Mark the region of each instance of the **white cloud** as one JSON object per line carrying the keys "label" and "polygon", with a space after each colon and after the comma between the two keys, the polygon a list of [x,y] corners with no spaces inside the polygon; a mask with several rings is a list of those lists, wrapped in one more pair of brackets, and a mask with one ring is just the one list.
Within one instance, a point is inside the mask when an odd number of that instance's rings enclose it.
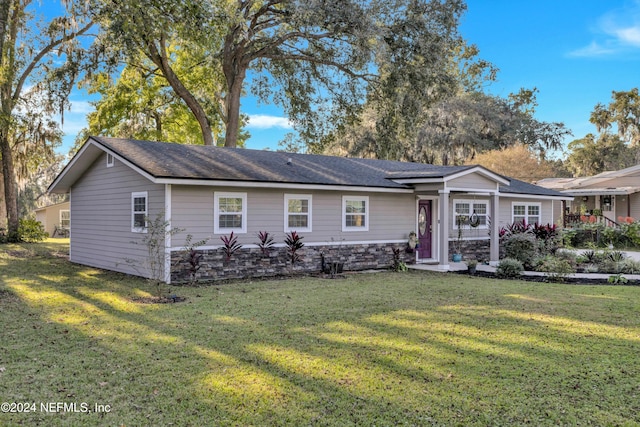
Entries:
{"label": "white cloud", "polygon": [[618,29],[615,34],[616,34],[621,42],[640,47],[640,25],[635,27],[623,28]]}
{"label": "white cloud", "polygon": [[609,48],[602,46],[593,40],[589,45],[579,49],[573,51],[569,53],[569,56],[578,57],[591,57],[608,55],[616,53],[616,49]]}
{"label": "white cloud", "polygon": [[594,40],[586,46],[569,52],[569,56],[584,57],[601,57],[624,53],[640,48],[640,1],[637,1],[622,8],[614,9],[600,17],[597,24],[592,31],[594,34]]}
{"label": "white cloud", "polygon": [[292,124],[288,119],[284,117],[256,114],[258,115],[249,115],[248,127],[253,128],[262,129],[277,128],[292,129]]}

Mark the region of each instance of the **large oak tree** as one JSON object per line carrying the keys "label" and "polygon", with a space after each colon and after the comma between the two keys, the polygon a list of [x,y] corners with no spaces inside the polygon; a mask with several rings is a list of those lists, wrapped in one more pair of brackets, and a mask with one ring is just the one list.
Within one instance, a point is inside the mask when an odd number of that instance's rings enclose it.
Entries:
{"label": "large oak tree", "polygon": [[[85,2],[68,0],[60,3],[61,13],[45,21],[34,15],[35,9],[31,0],[0,0],[0,154],[2,158],[2,171],[9,240],[18,239],[19,213],[16,159],[22,152],[30,154],[24,158],[26,162],[33,161],[36,157],[33,152],[35,147],[59,140],[59,136],[51,130],[45,119],[45,115],[63,111],[67,104],[68,96],[75,80],[81,72],[83,48],[78,40],[79,36],[86,33],[92,25],[92,21],[86,18]],[[40,113],[33,118],[34,110]]]}
{"label": "large oak tree", "polygon": [[237,145],[241,120],[240,107],[242,96],[250,91],[261,100],[281,105],[304,141],[317,144],[336,124],[355,117],[366,97],[393,98],[395,115],[390,121],[401,120],[407,128],[412,122],[403,118],[402,111],[418,98],[404,94],[417,92],[429,98],[452,82],[440,70],[456,41],[458,20],[465,7],[463,0],[347,0],[337,1],[315,0],[215,0],[207,2],[188,0],[177,2],[170,0],[94,0],[102,5],[98,15],[116,44],[130,55],[146,54],[192,111],[201,125],[205,144],[213,143],[208,122],[212,118],[200,107],[201,101],[176,73],[167,47],[172,44],[196,44],[207,52],[206,63],[213,79],[221,78],[219,115],[225,124],[225,146]]}

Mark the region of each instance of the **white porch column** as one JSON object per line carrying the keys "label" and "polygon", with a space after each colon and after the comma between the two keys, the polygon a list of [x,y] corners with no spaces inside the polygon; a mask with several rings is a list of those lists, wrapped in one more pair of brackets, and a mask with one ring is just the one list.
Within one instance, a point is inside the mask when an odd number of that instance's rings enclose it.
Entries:
{"label": "white porch column", "polygon": [[445,270],[449,270],[449,190],[439,190],[439,227],[438,232],[440,237],[439,252],[439,269]]}
{"label": "white porch column", "polygon": [[499,196],[497,192],[492,195],[491,201],[491,209],[490,242],[490,265],[494,266],[498,264],[499,260]]}

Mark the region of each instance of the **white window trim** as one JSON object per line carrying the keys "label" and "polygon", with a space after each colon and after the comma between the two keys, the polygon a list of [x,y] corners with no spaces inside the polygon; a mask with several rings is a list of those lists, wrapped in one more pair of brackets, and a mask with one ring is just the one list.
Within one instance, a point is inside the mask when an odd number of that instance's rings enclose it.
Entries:
{"label": "white window trim", "polygon": [[[529,206],[537,206],[539,210],[539,214],[538,215],[539,219],[538,223],[541,225],[543,223],[542,214],[542,203],[538,202],[512,202],[511,209],[511,223],[515,223],[514,206],[525,206],[525,213],[524,215],[526,223],[533,225],[529,220],[529,216],[528,209]],[[517,216],[522,216],[521,214]]]}
{"label": "white window trim", "polygon": [[[293,231],[300,232],[312,232],[312,195],[306,194],[284,194],[284,232],[289,232]],[[288,223],[289,215],[291,214],[302,215],[298,213],[292,213],[288,211],[288,205],[290,200],[308,200],[307,227],[289,227]]]}
{"label": "white window trim", "polygon": [[[214,192],[214,234],[227,234],[233,232],[237,234],[245,234],[247,231],[247,193],[231,192]],[[220,198],[242,198],[242,226],[239,228],[223,228],[219,227],[219,217],[220,213],[219,208],[219,202]]]}
{"label": "white window trim", "polygon": [[[457,203],[466,203],[470,205],[470,209],[469,218],[473,213],[473,206],[475,205],[484,204],[486,207],[486,213],[487,221],[490,216],[490,209],[489,200],[458,199],[454,199],[452,207],[453,207],[453,220],[452,218],[453,229],[458,230],[458,225],[456,219],[456,212],[455,208]],[[474,229],[489,229],[488,222],[484,225],[480,225]],[[464,225],[463,228],[471,228],[467,225]]]}
{"label": "white window trim", "polygon": [[63,221],[63,212],[65,212],[69,213],[69,227],[70,225],[70,210],[60,210],[59,213],[59,222],[60,226],[64,226],[62,225]]}
{"label": "white window trim", "polygon": [[112,154],[108,153],[106,155],[106,167],[113,167],[114,165],[114,157]]}
{"label": "white window trim", "polygon": [[[369,196],[342,196],[342,209],[341,213],[342,219],[342,231],[345,232],[369,231],[369,214],[371,207],[369,201]],[[365,226],[361,227],[347,226],[346,223],[346,215],[347,217],[346,209],[347,201],[365,201]]]}
{"label": "white window trim", "polygon": [[145,225],[143,228],[139,227],[135,227],[135,214],[141,212],[135,212],[134,207],[134,202],[135,198],[139,198],[144,197],[145,201],[145,209],[144,213],[145,217],[148,217],[148,192],[133,192],[131,195],[131,231],[135,233],[147,233],[148,225],[147,221],[145,219]]}

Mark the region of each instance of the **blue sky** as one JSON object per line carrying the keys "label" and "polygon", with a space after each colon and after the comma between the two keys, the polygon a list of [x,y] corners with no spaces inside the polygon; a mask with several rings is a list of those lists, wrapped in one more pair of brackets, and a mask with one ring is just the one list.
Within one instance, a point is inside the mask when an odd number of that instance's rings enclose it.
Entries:
{"label": "blue sky", "polygon": [[[640,0],[467,0],[468,10],[462,20],[461,32],[468,42],[476,44],[480,50],[480,56],[499,68],[498,80],[487,87],[487,91],[503,97],[520,89],[537,87],[539,91],[536,117],[541,120],[563,122],[574,134],[566,142],[596,131],[587,119],[597,102],[609,103],[612,90],[629,90],[640,85]],[[248,148],[263,149],[278,149],[278,143],[290,129],[289,123],[278,108],[268,105],[257,105],[255,99],[245,97],[242,101],[242,111],[250,116]],[[65,134],[64,153],[72,145],[76,134],[84,126],[86,114],[92,110],[85,92],[77,91],[72,94],[72,108],[65,116]]]}

